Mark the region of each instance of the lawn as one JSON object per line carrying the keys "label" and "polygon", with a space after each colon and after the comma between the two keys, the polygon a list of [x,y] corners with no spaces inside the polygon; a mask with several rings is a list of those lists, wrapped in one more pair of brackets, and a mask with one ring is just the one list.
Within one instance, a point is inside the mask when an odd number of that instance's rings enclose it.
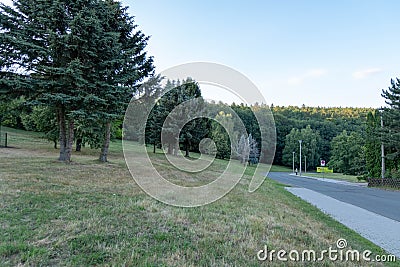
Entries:
{"label": "lawn", "polygon": [[[258,251],[267,245],[268,249],[303,250],[308,249],[320,250],[335,246],[336,239],[345,238],[349,244],[348,248],[361,250],[370,249],[375,255],[385,253],[378,247],[324,214],[314,207],[287,192],[282,185],[268,179],[254,194],[247,191],[251,170],[247,171],[239,184],[226,196],[211,204],[195,208],[178,208],[161,203],[146,195],[135,183],[126,167],[122,152],[121,142],[112,142],[108,164],[97,162],[98,151],[86,148],[80,153],[74,152],[72,163],[67,165],[57,161],[57,150],[52,149],[52,144],[40,138],[40,134],[2,128],[9,132],[9,144],[13,148],[0,148],[0,230],[0,266],[55,266],[84,266],[88,265],[105,266],[258,266],[262,263],[256,257]],[[174,181],[186,183],[173,167],[169,166],[161,153],[149,154],[155,165]],[[351,266],[368,265],[364,262],[326,262],[284,263],[276,261],[264,264],[275,266]],[[218,166],[225,166],[227,162],[217,160],[214,166],[204,174],[192,175],[187,183],[200,184],[210,181],[210,176],[219,174]]]}
{"label": "lawn", "polygon": [[[331,179],[347,181],[357,183],[359,183],[360,181],[357,177],[358,176],[351,175],[347,175],[340,173],[303,173],[304,176],[316,177],[321,178],[327,178]],[[366,181],[362,181],[361,182],[365,182]]]}
{"label": "lawn", "polygon": [[273,165],[270,170],[272,172],[288,172],[292,173],[292,169],[288,167],[283,166]]}

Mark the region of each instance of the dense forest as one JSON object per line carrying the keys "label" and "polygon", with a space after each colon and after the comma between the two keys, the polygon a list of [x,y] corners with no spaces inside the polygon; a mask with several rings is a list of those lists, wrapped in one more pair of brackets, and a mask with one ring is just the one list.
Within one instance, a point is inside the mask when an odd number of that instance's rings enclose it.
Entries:
{"label": "dense forest", "polygon": [[[293,158],[293,152],[295,152],[295,165],[299,167],[299,140],[303,140],[302,145],[303,162],[305,156],[307,159],[307,167],[311,170],[316,168],[320,164],[320,160],[323,159],[327,162],[331,162],[331,158],[336,159],[332,154],[332,147],[334,139],[344,133],[354,133],[362,136],[366,135],[368,115],[375,114],[375,110],[368,108],[351,108],[331,107],[327,108],[321,107],[273,106],[261,105],[249,106],[232,104],[231,108],[236,111],[244,123],[248,132],[252,134],[258,143],[260,143],[258,128],[255,117],[252,113],[262,112],[264,108],[272,111],[276,129],[276,149],[274,163],[278,165],[292,166]],[[356,174],[361,174],[364,170],[358,166],[357,169],[348,168],[344,168],[340,165],[336,165],[334,160],[330,165],[338,171]],[[359,161],[363,151],[357,150],[352,155],[348,155],[350,161],[354,160]],[[223,104],[213,104],[220,107],[214,109],[223,109]],[[350,147],[350,143],[345,145]]]}

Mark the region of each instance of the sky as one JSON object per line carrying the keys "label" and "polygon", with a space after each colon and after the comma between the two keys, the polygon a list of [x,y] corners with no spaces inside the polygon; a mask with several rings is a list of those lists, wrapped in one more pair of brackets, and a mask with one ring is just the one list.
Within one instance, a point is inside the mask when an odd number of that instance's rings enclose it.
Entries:
{"label": "sky", "polygon": [[[157,72],[182,63],[202,61],[218,63],[235,69],[248,77],[263,94],[267,104],[282,105],[376,107],[384,106],[384,100],[381,96],[381,90],[390,87],[390,79],[400,77],[400,35],[398,31],[400,27],[398,12],[400,8],[400,1],[337,0],[333,1],[265,1],[204,0],[200,1],[188,0],[123,0],[124,4],[129,6],[129,12],[134,16],[140,30],[151,37],[147,48],[149,55],[153,55]],[[227,103],[231,99],[226,97]]]}
{"label": "sky", "polygon": [[[390,87],[390,79],[400,77],[400,55],[399,51],[400,37],[398,31],[400,24],[398,13],[400,9],[400,0],[337,0],[333,1],[289,0],[282,1],[254,0],[245,1],[225,0],[123,0],[123,5],[129,6],[129,13],[135,17],[135,22],[144,34],[150,36],[147,48],[148,55],[153,56],[157,73],[180,64],[192,62],[210,62],[222,64],[241,72],[255,84],[264,96],[266,104],[285,105],[360,107],[380,107],[385,105],[380,90]],[[204,97],[227,102],[240,101],[222,89],[201,85]],[[7,3],[11,0],[0,0]]]}

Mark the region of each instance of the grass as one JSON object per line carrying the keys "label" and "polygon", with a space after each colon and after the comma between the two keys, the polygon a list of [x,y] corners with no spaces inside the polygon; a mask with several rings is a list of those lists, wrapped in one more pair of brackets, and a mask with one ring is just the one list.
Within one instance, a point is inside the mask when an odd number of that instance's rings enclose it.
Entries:
{"label": "grass", "polygon": [[[385,253],[382,249],[335,221],[312,206],[286,191],[284,186],[269,179],[254,193],[246,192],[252,169],[247,170],[241,182],[228,194],[220,200],[205,206],[194,208],[179,208],[166,205],[157,201],[143,193],[131,177],[121,152],[121,142],[112,142],[110,150],[109,163],[102,164],[97,161],[98,151],[84,148],[82,152],[73,154],[73,163],[67,165],[57,161],[57,150],[52,149],[52,144],[40,139],[40,135],[6,128],[9,133],[9,144],[15,148],[0,148],[0,230],[0,266],[34,266],[41,265],[84,266],[88,265],[107,266],[258,266],[262,263],[256,259],[256,253],[266,245],[271,249],[312,249],[319,250],[334,247],[337,238],[346,238],[350,248],[362,250],[369,249],[376,255]],[[175,169],[167,164],[163,155],[149,153],[155,164],[170,180],[189,185],[210,182],[210,177],[217,176],[226,162],[217,160],[208,172],[191,176],[186,182]],[[271,266],[368,266],[366,262],[315,262],[299,263],[274,261]]]}
{"label": "grass", "polygon": [[282,166],[274,165],[272,166],[270,171],[273,172],[290,172],[291,174],[292,170],[292,169],[288,167]]}
{"label": "grass", "polygon": [[351,175],[347,175],[340,173],[303,173],[304,176],[316,177],[321,178],[328,178],[330,179],[341,180],[355,183],[359,183],[361,181],[356,177],[358,176]]}

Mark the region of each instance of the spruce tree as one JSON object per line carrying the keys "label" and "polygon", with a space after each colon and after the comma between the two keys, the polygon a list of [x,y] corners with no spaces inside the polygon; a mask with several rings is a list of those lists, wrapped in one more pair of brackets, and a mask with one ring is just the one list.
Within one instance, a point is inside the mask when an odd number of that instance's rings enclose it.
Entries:
{"label": "spruce tree", "polygon": [[122,114],[132,95],[136,92],[138,84],[142,79],[153,72],[152,58],[148,58],[144,50],[148,39],[139,31],[135,31],[134,20],[119,3],[114,1],[78,0],[68,1],[64,0],[48,1],[14,0],[14,9],[1,4],[0,28],[3,33],[0,38],[0,58],[1,68],[0,86],[12,95],[26,95],[29,100],[49,106],[55,113],[59,123],[60,160],[70,162],[74,136],[75,122],[84,123],[89,120],[88,127],[100,124],[103,135],[102,151],[99,159],[106,162],[110,138],[112,121]]}
{"label": "spruce tree", "polygon": [[[197,120],[187,120],[198,114],[202,113],[204,109],[204,102],[201,96],[200,86],[190,78],[181,82],[182,81],[168,81],[164,89],[167,92],[158,100],[158,120],[161,119],[163,135],[163,147],[167,146],[167,153],[177,155],[180,146],[179,145],[180,141],[185,144],[186,156],[189,156],[189,149],[192,144],[192,141],[197,140],[200,142],[200,136],[204,131],[199,128],[201,127],[205,127],[205,124]],[[179,128],[179,124],[184,121],[188,121],[188,123]],[[188,101],[188,103],[176,109],[179,105]],[[191,102],[191,100],[197,99],[196,100]]]}
{"label": "spruce tree", "polygon": [[392,169],[393,173],[399,172],[400,166],[400,79],[396,78],[396,80],[391,79],[391,86],[386,90],[382,90],[382,96],[385,100],[385,102],[388,106],[383,109],[383,117],[384,125],[382,137],[386,148],[387,158],[392,162],[387,162],[388,169]]}

